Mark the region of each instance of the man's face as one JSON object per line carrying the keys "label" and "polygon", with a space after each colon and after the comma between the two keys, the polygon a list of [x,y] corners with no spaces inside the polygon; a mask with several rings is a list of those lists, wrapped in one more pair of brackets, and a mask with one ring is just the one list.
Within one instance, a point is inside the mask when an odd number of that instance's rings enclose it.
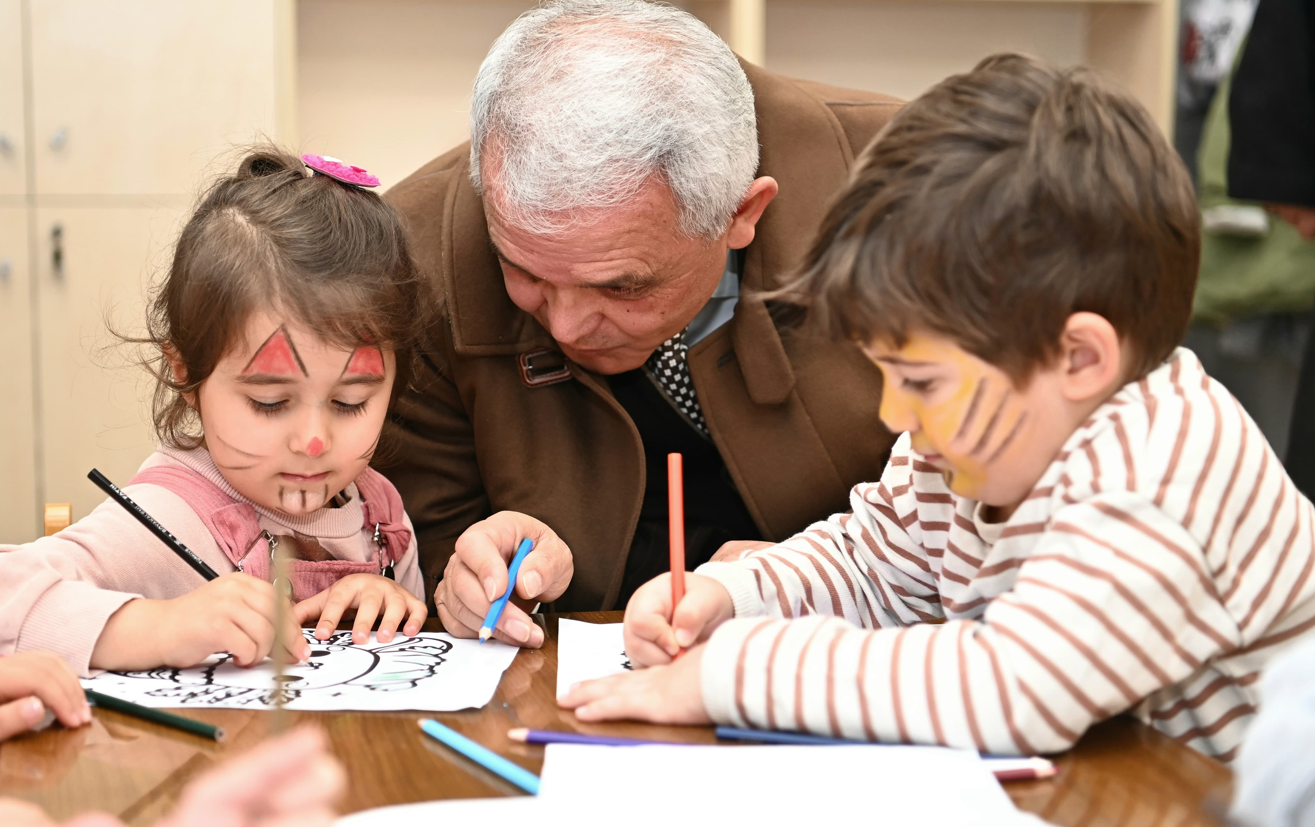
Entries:
{"label": "man's face", "polygon": [[598,220],[553,236],[520,231],[498,213],[496,196],[485,199],[489,235],[500,263],[510,300],[540,323],[552,335],[569,359],[595,372],[612,375],[640,367],[661,343],[682,330],[705,305],[723,275],[728,248],[726,234],[713,241],[685,237],[679,230],[679,212],[670,188],[653,179],[626,205],[607,210]]}
{"label": "man's face", "polygon": [[300,325],[275,313],[253,313],[241,338],[198,389],[200,415],[207,449],[226,480],[241,494],[259,505],[294,515],[309,514],[324,505],[363,472],[378,443],[396,371],[393,352],[367,345],[349,351],[319,339]]}
{"label": "man's face", "polygon": [[952,492],[996,507],[1011,509],[1028,495],[1077,424],[1060,386],[1058,369],[1038,368],[1023,389],[1018,387],[1004,371],[968,353],[948,339],[931,334],[916,334],[902,347],[879,341],[867,344],[863,350],[880,368],[885,378],[880,416],[893,432],[909,432],[913,449],[943,473]]}

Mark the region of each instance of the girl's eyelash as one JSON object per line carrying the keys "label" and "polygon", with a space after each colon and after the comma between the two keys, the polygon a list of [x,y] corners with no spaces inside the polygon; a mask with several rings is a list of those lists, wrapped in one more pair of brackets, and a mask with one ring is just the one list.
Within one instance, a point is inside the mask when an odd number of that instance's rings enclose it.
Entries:
{"label": "girl's eyelash", "polygon": [[928,391],[933,384],[933,380],[914,380],[906,378],[902,380],[902,385],[905,389],[921,393]]}
{"label": "girl's eyelash", "polygon": [[349,403],[345,403],[335,400],[333,403],[334,407],[341,413],[353,416],[359,416],[365,413],[368,400],[353,404]]}
{"label": "girl's eyelash", "polygon": [[257,400],[249,398],[249,402],[257,413],[268,415],[273,415],[286,406],[286,400],[282,400],[275,402],[261,402]]}

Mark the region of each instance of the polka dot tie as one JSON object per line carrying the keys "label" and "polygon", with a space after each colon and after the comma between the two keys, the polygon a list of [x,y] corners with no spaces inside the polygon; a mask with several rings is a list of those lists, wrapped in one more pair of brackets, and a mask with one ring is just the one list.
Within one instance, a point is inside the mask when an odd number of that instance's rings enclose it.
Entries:
{"label": "polka dot tie", "polygon": [[685,343],[686,330],[681,332],[662,343],[647,361],[645,367],[677,409],[704,435],[708,433],[705,419],[695,391],[688,365],[688,347]]}

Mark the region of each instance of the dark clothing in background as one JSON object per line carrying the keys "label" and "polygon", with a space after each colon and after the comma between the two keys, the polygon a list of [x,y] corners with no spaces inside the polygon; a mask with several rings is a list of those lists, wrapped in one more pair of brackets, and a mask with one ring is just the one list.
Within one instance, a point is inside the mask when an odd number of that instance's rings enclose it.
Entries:
{"label": "dark clothing in background", "polygon": [[[1232,140],[1228,166],[1228,188],[1230,197],[1315,208],[1315,0],[1261,0],[1256,10],[1251,30],[1233,81],[1229,107]],[[1285,465],[1292,480],[1307,497],[1315,498],[1315,336],[1309,337],[1297,387]]]}
{"label": "dark clothing in background", "polygon": [[1315,63],[1315,0],[1261,0],[1256,10],[1248,39],[1233,81],[1229,104],[1229,116],[1232,135],[1227,177],[1229,194],[1232,198],[1315,207]]}

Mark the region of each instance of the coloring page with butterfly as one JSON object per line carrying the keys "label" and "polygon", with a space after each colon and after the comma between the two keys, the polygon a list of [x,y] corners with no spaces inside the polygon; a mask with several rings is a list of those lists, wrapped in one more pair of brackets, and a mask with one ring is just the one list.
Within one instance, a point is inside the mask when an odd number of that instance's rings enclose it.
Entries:
{"label": "coloring page with butterfly", "polygon": [[337,632],[326,641],[316,640],[311,629],[302,630],[312,650],[307,663],[288,665],[277,688],[273,660],[246,669],[237,667],[228,653],[214,656],[197,666],[184,669],[162,668],[137,672],[107,672],[82,682],[85,688],[151,708],[215,708],[274,709],[280,698],[287,709],[326,711],[452,711],[486,705],[518,649],[495,641],[483,644],[438,633],[421,633],[415,636],[399,635],[388,643],[379,643],[372,634],[368,644],[352,645],[350,631]]}
{"label": "coloring page with butterfly", "polygon": [[562,697],[575,683],[610,676],[633,668],[625,651],[623,634],[624,624],[596,624],[562,618],[559,622],[558,645],[557,697]]}

